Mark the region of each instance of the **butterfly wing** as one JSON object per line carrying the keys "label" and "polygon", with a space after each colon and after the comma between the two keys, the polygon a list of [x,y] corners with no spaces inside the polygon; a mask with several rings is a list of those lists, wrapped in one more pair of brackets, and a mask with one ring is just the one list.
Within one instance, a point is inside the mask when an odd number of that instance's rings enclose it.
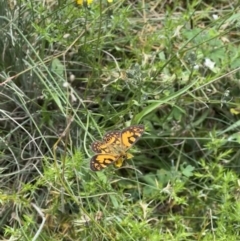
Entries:
{"label": "butterfly wing", "polygon": [[120,144],[121,155],[114,163],[115,166],[119,168],[120,167],[121,167],[125,159],[129,159],[133,157],[133,155],[127,152],[128,149],[135,144],[142,135],[144,131],[144,126],[142,125],[134,125],[136,126],[131,126],[129,127],[124,129],[121,133],[121,146]]}
{"label": "butterfly wing", "polygon": [[97,154],[91,158],[90,165],[91,170],[95,171],[99,171],[105,168],[109,165],[115,162],[119,159],[119,155],[111,154]]}
{"label": "butterfly wing", "polygon": [[129,127],[128,127],[124,129],[121,133],[121,145],[125,148],[125,152],[126,151],[136,143],[140,138],[144,132],[145,128],[144,125],[134,125]]}
{"label": "butterfly wing", "polygon": [[112,131],[107,133],[106,133],[103,138],[103,141],[97,141],[92,143],[91,148],[95,153],[101,153],[103,154],[112,153],[112,151],[113,147],[121,145],[121,131]]}

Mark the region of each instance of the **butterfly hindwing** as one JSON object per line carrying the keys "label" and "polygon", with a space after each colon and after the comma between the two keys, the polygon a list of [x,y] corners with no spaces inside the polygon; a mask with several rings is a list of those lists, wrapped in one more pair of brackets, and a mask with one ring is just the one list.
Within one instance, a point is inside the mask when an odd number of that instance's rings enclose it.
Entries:
{"label": "butterfly hindwing", "polygon": [[94,171],[99,171],[105,168],[109,165],[118,160],[119,158],[119,156],[118,155],[110,154],[97,154],[91,158],[90,164],[90,168]]}

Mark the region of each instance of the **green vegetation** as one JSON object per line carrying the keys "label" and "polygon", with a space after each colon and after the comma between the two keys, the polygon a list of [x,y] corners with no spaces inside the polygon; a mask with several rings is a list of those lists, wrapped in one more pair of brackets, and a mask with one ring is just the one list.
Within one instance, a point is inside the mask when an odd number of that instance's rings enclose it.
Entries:
{"label": "green vegetation", "polygon": [[[113,240],[180,241],[239,240],[240,230],[240,147],[240,53],[239,42],[240,14],[238,1],[144,1],[88,1],[81,5],[69,0],[59,1],[8,0],[0,2],[0,51],[1,55],[0,66],[0,168],[1,172],[0,181],[0,240],[43,241]],[[122,167],[116,168],[112,165],[100,172],[91,171],[89,165],[93,153],[90,147],[92,142],[100,139],[108,131],[121,129],[134,124],[145,124],[145,133],[130,152],[135,156],[130,160],[125,161]]]}

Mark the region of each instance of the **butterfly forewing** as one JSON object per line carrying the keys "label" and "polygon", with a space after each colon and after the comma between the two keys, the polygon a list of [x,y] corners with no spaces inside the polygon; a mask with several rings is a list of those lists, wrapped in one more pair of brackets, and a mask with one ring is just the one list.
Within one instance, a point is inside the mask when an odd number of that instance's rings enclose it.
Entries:
{"label": "butterfly forewing", "polygon": [[145,128],[144,129],[144,125],[134,125],[136,126],[131,126],[124,129],[121,134],[121,138],[122,146],[123,146],[127,149],[128,149],[136,143],[140,138],[144,132]]}
{"label": "butterfly forewing", "polygon": [[111,153],[112,151],[112,147],[121,144],[120,138],[121,132],[119,131],[113,131],[106,133],[103,138],[103,141],[97,141],[92,143],[91,145],[91,149],[96,153],[103,153],[101,154]]}

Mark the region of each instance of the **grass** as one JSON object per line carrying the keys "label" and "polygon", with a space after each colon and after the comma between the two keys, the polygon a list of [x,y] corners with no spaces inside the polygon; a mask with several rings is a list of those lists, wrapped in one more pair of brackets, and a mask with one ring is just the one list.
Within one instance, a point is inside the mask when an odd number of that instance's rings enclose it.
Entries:
{"label": "grass", "polygon": [[[72,1],[46,1],[40,2],[25,0],[18,3],[11,1],[0,3],[0,16],[1,32],[0,39],[1,59],[0,63],[1,123],[0,199],[1,205],[0,234],[1,240],[76,240],[185,240],[219,240],[238,240],[240,223],[239,140],[239,72],[240,58],[238,33],[239,25],[239,5],[236,0],[230,4],[226,1],[217,2],[179,1],[170,2],[156,1],[96,1],[91,4],[78,5]],[[145,124],[145,133],[131,150],[134,157],[124,162],[123,167],[117,168],[112,165],[100,172],[91,171],[89,165],[93,153],[90,147],[93,141],[100,140],[105,133],[112,130],[120,130],[135,124]]]}

